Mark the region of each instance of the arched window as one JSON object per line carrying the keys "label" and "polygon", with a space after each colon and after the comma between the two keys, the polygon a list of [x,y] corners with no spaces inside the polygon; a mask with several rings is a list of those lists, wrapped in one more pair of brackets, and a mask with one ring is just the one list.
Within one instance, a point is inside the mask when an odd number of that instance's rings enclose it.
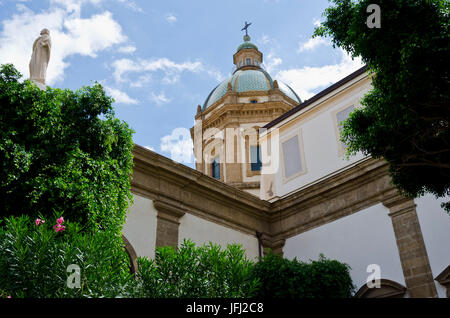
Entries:
{"label": "arched window", "polygon": [[137,260],[137,255],[133,247],[129,241],[128,241],[124,235],[122,235],[122,239],[124,243],[124,247],[128,256],[130,260],[130,271],[133,275],[134,274],[136,273],[138,269]]}
{"label": "arched window", "polygon": [[262,164],[261,159],[261,150],[259,145],[254,145],[256,146],[250,146],[251,167],[251,170],[254,171],[261,171]]}
{"label": "arched window", "polygon": [[212,177],[218,180],[220,180],[220,166],[219,157],[217,157],[213,160],[212,165]]}

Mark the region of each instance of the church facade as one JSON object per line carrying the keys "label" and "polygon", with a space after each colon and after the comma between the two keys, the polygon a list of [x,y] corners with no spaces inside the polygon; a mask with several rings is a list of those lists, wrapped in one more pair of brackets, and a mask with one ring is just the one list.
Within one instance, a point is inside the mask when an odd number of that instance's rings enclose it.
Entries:
{"label": "church facade", "polygon": [[[391,183],[386,162],[358,154],[349,158],[344,157],[345,145],[340,140],[340,124],[354,108],[361,107],[360,100],[371,87],[371,76],[364,66],[306,101],[302,101],[289,86],[272,78],[262,66],[263,56],[247,34],[233,56],[235,69],[232,75],[213,89],[203,104],[198,106],[194,125],[191,129],[196,165],[195,170],[178,163],[138,145],[134,149],[134,169],[132,179],[134,205],[130,207],[123,233],[127,250],[134,263],[137,256],[154,257],[155,246],[177,246],[187,237],[197,244],[212,242],[225,246],[231,243],[240,243],[250,258],[257,259],[268,248],[285,257],[306,261],[318,258],[321,253],[328,257],[349,264],[353,281],[357,288],[356,297],[450,297],[450,255],[447,243],[450,239],[450,218],[440,207],[440,201],[428,194],[415,200],[403,197]],[[371,288],[366,283],[370,275],[381,280],[378,288]]]}

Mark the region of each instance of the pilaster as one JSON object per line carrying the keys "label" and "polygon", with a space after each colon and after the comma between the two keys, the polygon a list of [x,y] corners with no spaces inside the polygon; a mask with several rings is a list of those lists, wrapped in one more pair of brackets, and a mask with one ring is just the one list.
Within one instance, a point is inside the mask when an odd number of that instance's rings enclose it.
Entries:
{"label": "pilaster", "polygon": [[171,246],[176,247],[178,246],[179,220],[186,212],[182,208],[178,207],[159,201],[154,201],[153,203],[155,208],[157,211],[157,218],[156,241],[156,247]]}
{"label": "pilaster", "polygon": [[437,297],[437,293],[433,278],[431,269],[416,210],[416,206],[413,200],[399,195],[394,196],[382,202],[390,211],[389,215],[391,219],[393,226],[405,281],[409,296],[414,298]]}

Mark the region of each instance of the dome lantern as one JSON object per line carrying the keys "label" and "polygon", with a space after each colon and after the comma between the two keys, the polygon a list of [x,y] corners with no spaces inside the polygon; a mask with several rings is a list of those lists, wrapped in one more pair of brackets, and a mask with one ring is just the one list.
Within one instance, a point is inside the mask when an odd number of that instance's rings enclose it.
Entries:
{"label": "dome lantern", "polygon": [[244,41],[245,42],[238,46],[237,51],[233,56],[233,62],[236,66],[236,70],[244,68],[259,68],[263,60],[263,55],[258,49],[256,45],[250,42],[251,39],[247,32],[248,27],[252,24],[246,22],[244,27],[245,28],[241,29],[246,31],[246,33],[243,38]]}

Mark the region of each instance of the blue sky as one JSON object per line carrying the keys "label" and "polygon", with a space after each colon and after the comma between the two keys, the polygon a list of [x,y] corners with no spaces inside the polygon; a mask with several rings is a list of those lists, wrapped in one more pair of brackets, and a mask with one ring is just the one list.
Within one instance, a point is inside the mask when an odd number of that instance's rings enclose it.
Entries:
{"label": "blue sky", "polygon": [[43,27],[49,28],[53,43],[52,53],[47,74],[47,84],[53,87],[76,89],[99,80],[116,101],[114,105],[116,116],[128,122],[135,131],[134,142],[193,167],[193,158],[188,130],[193,124],[197,105],[202,104],[211,90],[232,73],[232,57],[244,34],[241,30],[245,21],[251,22],[249,33],[252,42],[256,44],[264,55],[264,65],[273,77],[291,86],[303,101],[352,72],[362,65],[359,59],[353,60],[340,49],[333,49],[328,39],[319,38],[311,39],[314,27],[319,24],[324,10],[329,4],[327,0],[220,0],[192,0],[188,1],[178,0],[151,1],[147,0],[0,0],[0,63],[12,63],[28,78],[28,66],[33,42]]}

